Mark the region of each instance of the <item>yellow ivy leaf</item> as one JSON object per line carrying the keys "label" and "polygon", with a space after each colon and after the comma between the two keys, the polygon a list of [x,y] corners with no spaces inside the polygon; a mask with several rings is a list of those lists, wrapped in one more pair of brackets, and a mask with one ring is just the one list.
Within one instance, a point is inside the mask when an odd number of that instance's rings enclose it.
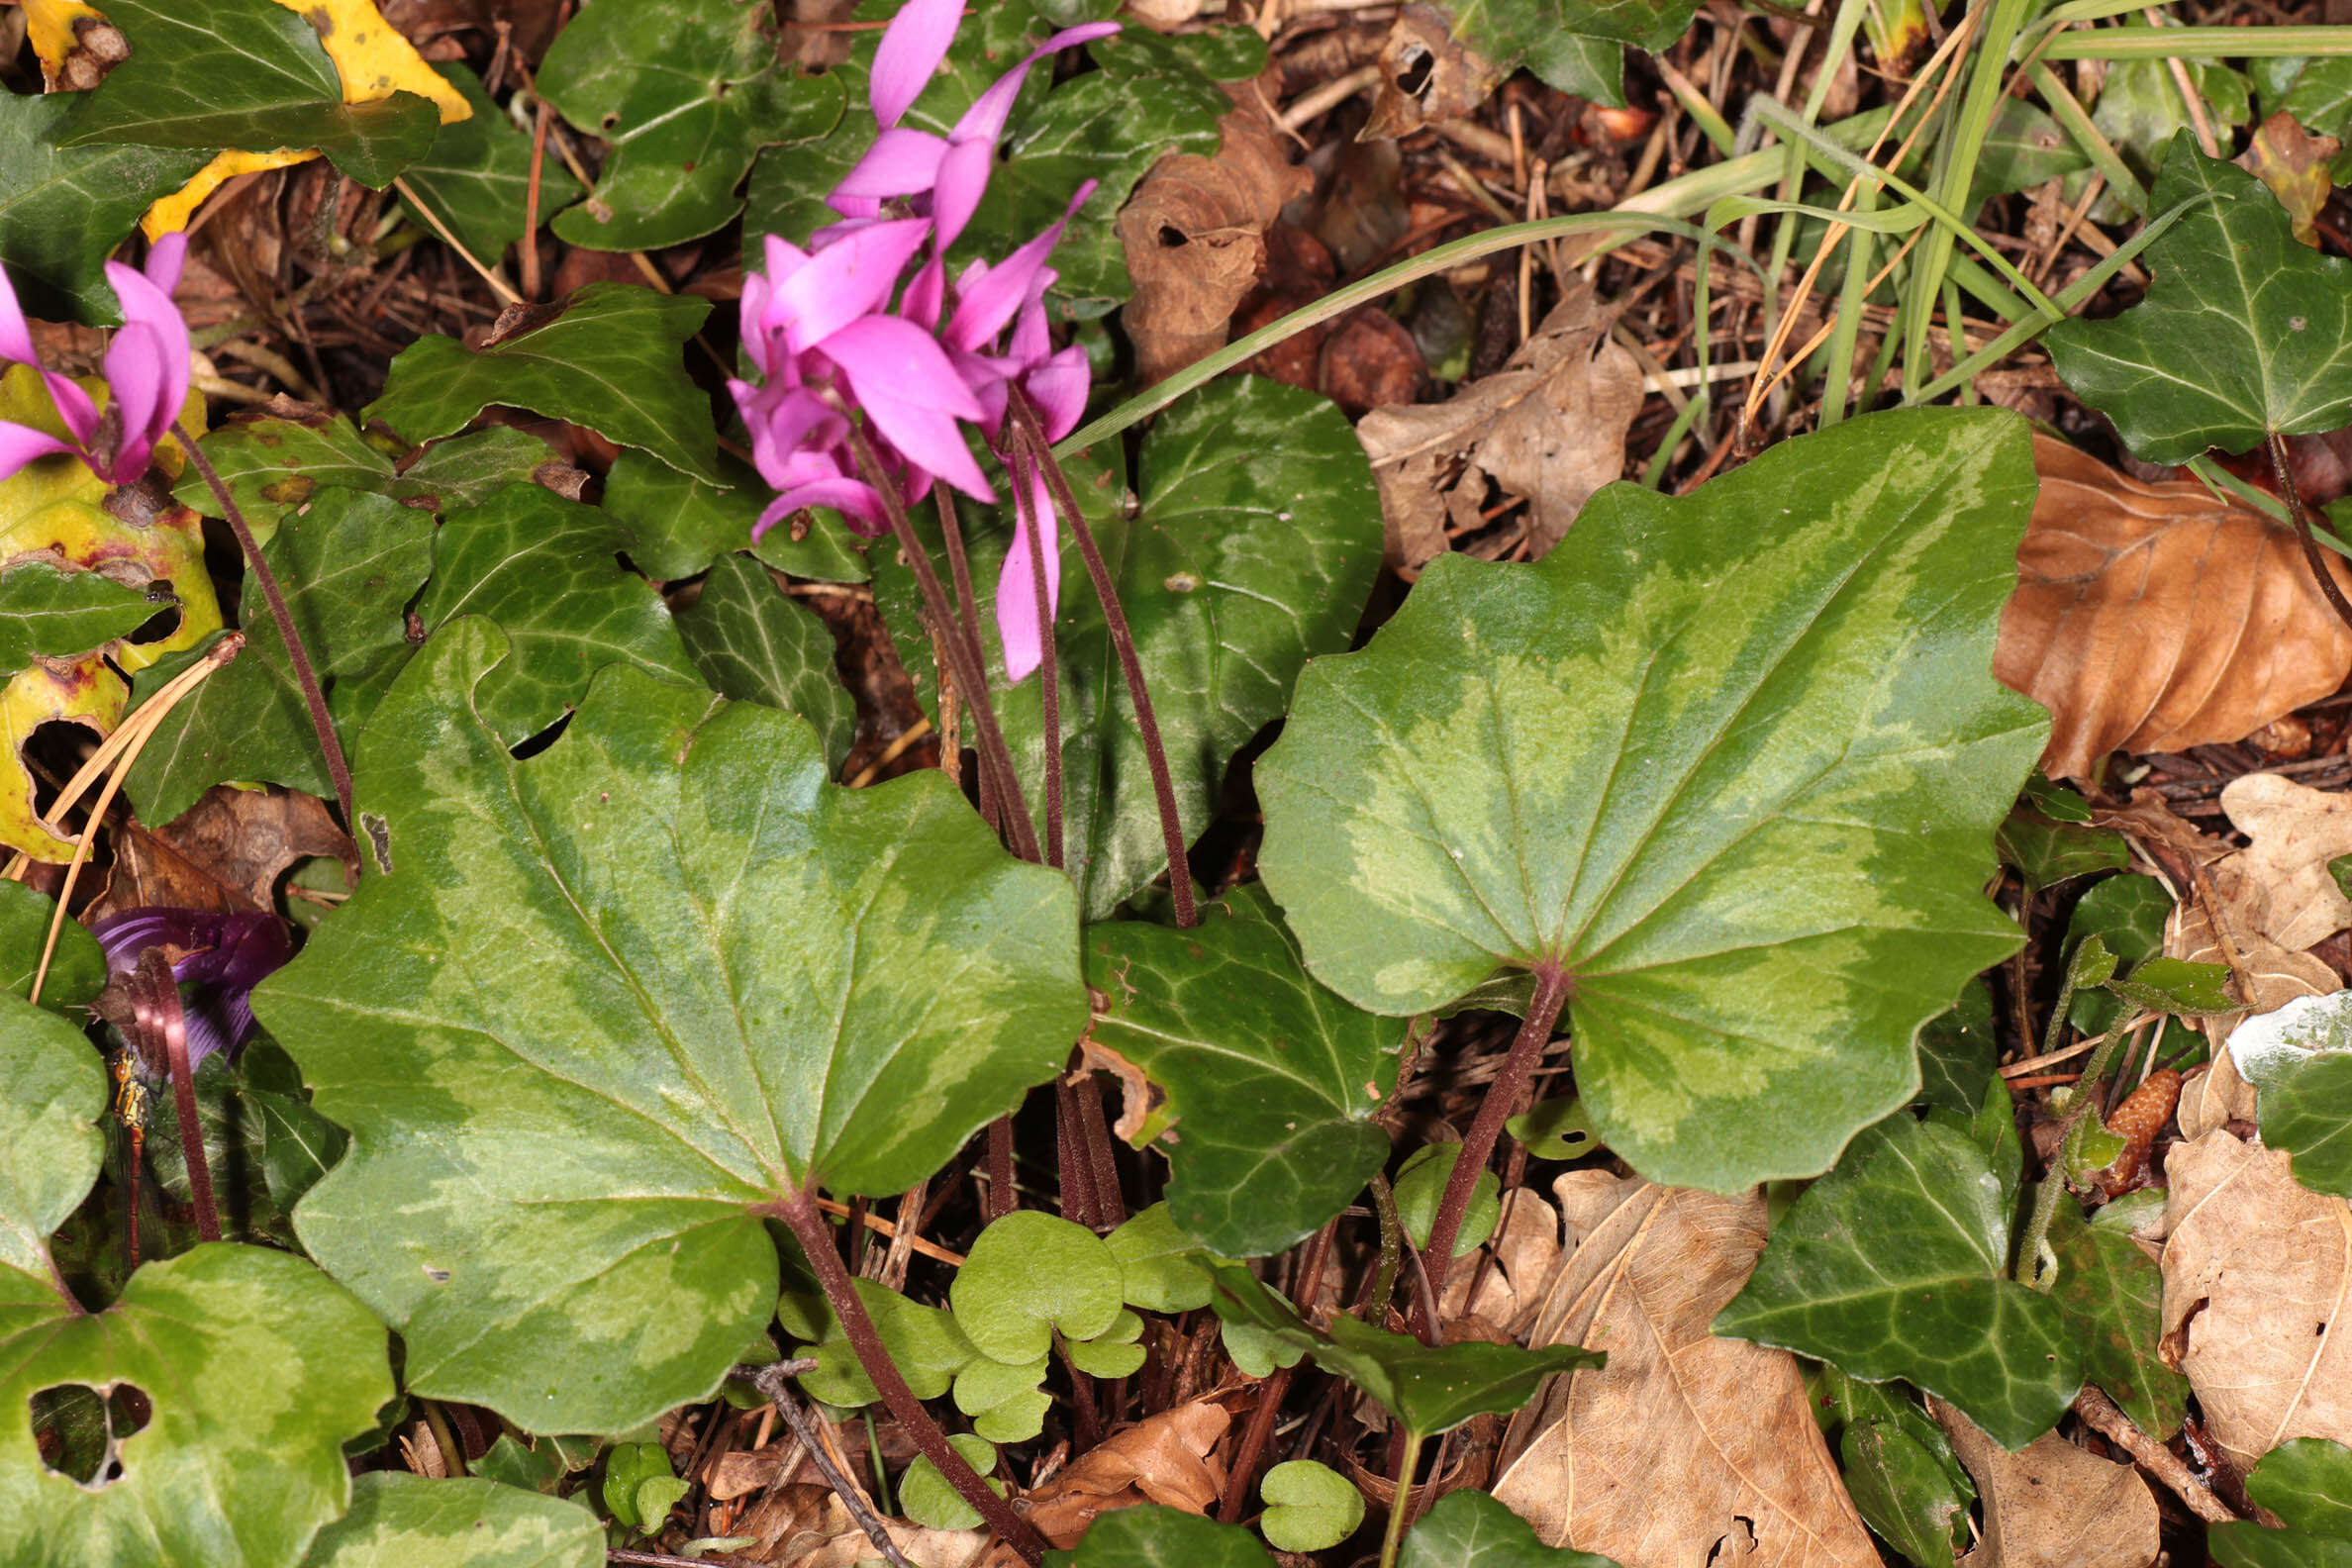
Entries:
{"label": "yellow ivy leaf", "polygon": [[46,723],[64,721],[82,726],[103,739],[121,720],[129,689],[97,653],[74,660],[36,659],[0,688],[0,845],[49,863],[70,861],[75,844],[38,814],[35,779],[23,760],[23,748],[37,728]]}
{"label": "yellow ivy leaf", "polygon": [[178,191],[155,202],[142,219],[142,230],[150,241],[185,228],[197,207],[222,184],[239,174],[287,166],[318,157],[315,149],[281,149],[267,152],[221,151]]}

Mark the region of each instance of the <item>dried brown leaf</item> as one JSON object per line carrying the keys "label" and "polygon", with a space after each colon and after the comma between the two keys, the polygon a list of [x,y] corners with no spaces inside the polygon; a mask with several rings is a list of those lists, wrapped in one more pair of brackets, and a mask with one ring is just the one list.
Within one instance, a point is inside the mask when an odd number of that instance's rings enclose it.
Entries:
{"label": "dried brown leaf", "polygon": [[1213,1402],[1194,1401],[1118,1429],[1029,1496],[1029,1521],[1055,1547],[1074,1547],[1100,1514],[1153,1502],[1201,1516],[1215,1506],[1225,1486],[1225,1468],[1215,1452],[1231,1420],[1226,1410]]}
{"label": "dried brown leaf", "polygon": [[1497,1230],[1481,1250],[1476,1266],[1458,1264],[1450,1272],[1440,1316],[1449,1325],[1472,1317],[1503,1327],[1507,1338],[1516,1340],[1529,1330],[1546,1292],[1555,1277],[1562,1252],[1560,1218],[1553,1206],[1531,1190],[1519,1188],[1504,1196]]}
{"label": "dried brown leaf", "polygon": [[1712,1319],[1745,1283],[1767,1236],[1761,1196],[1728,1197],[1582,1170],[1561,1177],[1554,1189],[1575,1245],[1535,1318],[1530,1344],[1573,1342],[1610,1353],[1607,1367],[1561,1376],[1513,1421],[1494,1494],[1531,1521],[1544,1541],[1611,1556],[1629,1568],[1677,1568],[1709,1561],[1718,1544],[1735,1541],[1738,1561],[1764,1568],[1880,1562],[1813,1418],[1796,1361],[1789,1353],[1711,1334]]}
{"label": "dried brown leaf", "polygon": [[2052,1433],[2011,1454],[1940,1400],[1929,1403],[1975,1482],[1985,1515],[1981,1544],[1960,1560],[1966,1568],[2146,1568],[2158,1558],[2159,1515],[2154,1496],[2132,1465],[2105,1460]]}
{"label": "dried brown leaf", "polygon": [[[2043,765],[2051,775],[2086,778],[2111,749],[2179,751],[2200,743],[2235,741],[2282,715],[2334,691],[2352,669],[2352,633],[2335,616],[2311,580],[2293,530],[2257,512],[2221,501],[2196,482],[2142,483],[2054,439],[2035,437],[2040,491],[2019,556],[2020,581],[2004,614],[1994,672],[2004,683],[2050,708],[2056,721]],[[2330,557],[2329,570],[2352,589],[2352,568]]]}
{"label": "dried brown leaf", "polygon": [[2221,792],[2220,803],[2234,825],[2251,838],[2249,846],[2212,867],[2212,879],[2220,898],[2242,906],[2252,929],[2285,949],[2299,952],[2352,925],[2352,903],[2336,885],[2327,863],[2352,851],[2352,795],[2313,789],[2278,775],[2253,773],[2233,780]]}
{"label": "dried brown leaf", "polygon": [[1405,6],[1381,46],[1381,70],[1371,112],[1361,136],[1366,140],[1393,140],[1407,136],[1430,123],[1469,118],[1486,102],[1500,79],[1489,61],[1456,41],[1443,13],[1430,5],[1416,3]]}
{"label": "dried brown leaf", "polygon": [[156,905],[225,911],[274,909],[276,882],[296,861],[331,856],[357,873],[356,850],[318,798],[298,791],[245,789],[220,784],[171,824],[149,831],[132,825],[113,835],[117,859],[105,893],[88,918],[93,920],[131,908]]}
{"label": "dried brown leaf", "polygon": [[2162,1259],[2166,1342],[2181,1345],[2180,1366],[2199,1398],[2210,1435],[2242,1469],[2290,1438],[2310,1436],[2352,1443],[2352,1202],[2307,1191],[2292,1180],[2289,1156],[2217,1130],[2174,1146],[2167,1155],[2169,1232]]}

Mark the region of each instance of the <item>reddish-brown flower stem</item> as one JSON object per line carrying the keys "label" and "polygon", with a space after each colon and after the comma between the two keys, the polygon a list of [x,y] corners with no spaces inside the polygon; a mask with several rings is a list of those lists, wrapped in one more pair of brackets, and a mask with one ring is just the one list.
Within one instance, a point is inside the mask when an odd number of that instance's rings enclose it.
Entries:
{"label": "reddish-brown flower stem", "polygon": [[2294,479],[2283,437],[2275,430],[2267,435],[2267,445],[2282,498],[2299,538],[2306,563],[2322,595],[2343,622],[2352,628],[2352,606],[2337,583],[2314,538],[2312,527]]}
{"label": "reddish-brown flower stem", "polygon": [[992,1490],[947,1439],[921,1402],[915,1397],[891,1357],[856,1291],[828,1226],[808,1190],[795,1190],[776,1203],[776,1213],[799,1242],[864,1372],[918,1449],[935,1465],[945,1480],[1027,1563],[1040,1562],[1044,1545],[1031,1526]]}
{"label": "reddish-brown flower stem", "polygon": [[188,1177],[198,1235],[204,1241],[222,1240],[222,1231],[203,1137],[186,1035],[185,1017],[170,962],[160,947],[148,947],[141,953],[130,990],[136,1026],[151,1046],[160,1045],[173,1094],[178,1131]]}
{"label": "reddish-brown flower stem", "polygon": [[1044,863],[1059,870],[1065,863],[1064,784],[1061,754],[1061,727],[1058,667],[1053,609],[1047,575],[1046,541],[1036,508],[1031,504],[1035,458],[1018,444],[1013,449],[1011,466],[1017,525],[1027,537],[1029,544],[1031,591],[1038,630],[1040,697],[1045,808]]}
{"label": "reddish-brown flower stem", "polygon": [[983,1207],[985,1219],[989,1224],[1012,1213],[1016,1209],[1013,1129],[1011,1118],[1008,1114],[991,1123],[988,1129],[985,1160],[986,1188]]}
{"label": "reddish-brown flower stem", "polygon": [[1554,959],[1534,965],[1534,988],[1524,1018],[1499,1075],[1488,1085],[1479,1111],[1455,1160],[1433,1221],[1428,1245],[1421,1250],[1427,1287],[1417,1308],[1417,1325],[1424,1342],[1435,1343],[1434,1303],[1441,1301],[1454,1246],[1480,1173],[1484,1171],[1505,1121],[1550,1041],[1569,995],[1570,981],[1566,967]]}
{"label": "reddish-brown flower stem", "polygon": [[1131,632],[1111,573],[1066,477],[1055,460],[1036,413],[1018,385],[1010,390],[1008,410],[1018,444],[1028,448],[1051,494],[1056,509],[1069,526],[1097,592],[1136,718],[1162,828],[1177,927],[1186,929],[1196,924],[1193,891],[1169,764]]}
{"label": "reddish-brown flower stem", "polygon": [[274,574],[225,483],[184,425],[173,426],[181,447],[213,493],[273,617],[309,712],[347,831],[356,833],[351,776],[316,673]]}

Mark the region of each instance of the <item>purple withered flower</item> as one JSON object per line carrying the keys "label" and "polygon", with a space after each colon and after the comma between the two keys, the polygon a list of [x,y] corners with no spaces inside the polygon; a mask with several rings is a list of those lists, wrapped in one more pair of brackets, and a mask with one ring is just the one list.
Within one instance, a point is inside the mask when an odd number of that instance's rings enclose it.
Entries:
{"label": "purple withered flower", "polygon": [[136,971],[142,951],[160,947],[169,959],[175,981],[193,988],[184,1013],[191,1073],[215,1050],[237,1051],[256,1028],[248,1000],[253,987],[292,958],[292,949],[283,923],[273,914],[257,912],[224,913],[165,907],[143,907],[108,918],[91,930],[107,958],[110,976],[118,979]]}
{"label": "purple withered flower", "polygon": [[186,324],[170,298],[185,259],[186,238],[177,232],[154,243],[143,270],[109,260],[105,269],[126,318],[114,335],[103,363],[111,398],[103,416],[87,392],[69,377],[41,367],[28,324],[4,270],[0,270],[0,359],[30,365],[40,371],[71,440],[62,440],[19,423],[0,421],[0,479],[42,456],[70,452],[112,486],[134,482],[146,472],[155,443],[170,430],[187,396],[192,348]]}

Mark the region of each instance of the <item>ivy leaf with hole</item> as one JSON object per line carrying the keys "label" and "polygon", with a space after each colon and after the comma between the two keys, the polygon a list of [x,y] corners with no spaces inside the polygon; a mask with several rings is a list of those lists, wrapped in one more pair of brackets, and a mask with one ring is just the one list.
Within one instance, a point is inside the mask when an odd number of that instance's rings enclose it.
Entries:
{"label": "ivy leaf with hole", "polygon": [[2106,322],[2061,322],[2046,335],[2055,367],[2072,392],[2111,420],[2131,452],[2145,461],[2177,465],[2215,447],[2237,453],[2273,436],[2326,433],[2352,423],[2352,260],[2319,254],[2295,241],[2287,212],[2253,174],[2199,152],[2190,131],[2175,137],[2152,195],[2159,214],[2188,199],[2205,198],[2149,247],[2145,260],[2155,280],[2140,303]]}
{"label": "ivy leaf with hole", "polygon": [[2190,1388],[2187,1380],[2164,1360],[2160,1349],[2162,1278],[2157,1265],[2128,1234],[2087,1225],[2076,1206],[2061,1201],[2054,1213],[2048,1239],[2060,1266],[2051,1293],[2076,1342],[2083,1346],[2084,1378],[2107,1393],[2141,1429],[2159,1441],[2169,1441],[2182,1425]]}
{"label": "ivy leaf with hole", "polygon": [[596,1568],[605,1562],[605,1537],[596,1518],[579,1504],[473,1477],[434,1479],[398,1472],[369,1472],[354,1479],[350,1511],[320,1533],[303,1568],[408,1568],[427,1562],[441,1568]]}
{"label": "ivy leaf with hole", "polygon": [[119,302],[104,278],[103,264],[152,202],[180,187],[209,160],[210,150],[133,146],[61,147],[58,138],[75,110],[79,94],[8,93],[0,98],[0,258],[26,312],[35,318],[116,325],[122,320]]}
{"label": "ivy leaf with hole", "polygon": [[[16,1415],[0,1426],[0,1533],[11,1568],[74,1568],[113,1562],[295,1563],[319,1528],[343,1512],[352,1490],[341,1445],[373,1428],[376,1409],[393,1394],[384,1329],[351,1296],[300,1257],[264,1248],[213,1243],[138,1269],[111,1307],[93,1314],[66,1294],[48,1237],[82,1202],[99,1172],[104,1144],[94,1124],[108,1098],[104,1065],[78,1029],[13,997],[0,997],[0,1072],[11,1088],[0,1100],[0,1402]],[[87,1401],[108,1390],[86,1475],[62,1473],[45,1462],[35,1425],[81,1390]]]}
{"label": "ivy leaf with hole", "polygon": [[831,785],[816,735],[797,718],[663,682],[626,664],[603,670],[554,743],[520,761],[482,711],[482,691],[511,649],[494,625],[471,616],[443,628],[406,667],[362,735],[354,764],[365,875],[355,896],[252,999],[256,1016],[301,1066],[321,1114],[350,1130],[352,1150],[296,1209],[299,1238],[404,1335],[409,1388],[422,1396],[485,1404],[536,1431],[619,1431],[711,1393],[776,1308],[779,1266],[764,1219],[781,1197],[823,1186],[847,1196],[902,1192],[1059,1068],[1087,1016],[1068,880],[1012,859],[935,769],[853,792]]}
{"label": "ivy leaf with hole", "polygon": [[447,336],[422,338],[393,358],[383,394],[361,415],[365,423],[381,420],[413,443],[455,434],[493,403],[514,406],[583,426],[617,444],[641,448],[681,472],[715,483],[724,482],[716,466],[716,433],[708,400],[681,364],[682,345],[702,324],[710,302],[621,283],[589,283],[551,307],[510,307],[493,339],[476,350]]}
{"label": "ivy leaf with hole", "polygon": [[1598,493],[1564,543],[1533,566],[1441,555],[1364,651],[1320,660],[1303,675],[1284,733],[1255,767],[1267,824],[1261,870],[1319,979],[1361,1008],[1395,1016],[1439,1010],[1493,981],[1556,961],[1571,977],[1577,1086],[1598,1137],[1651,1180],[1722,1191],[1826,1169],[1857,1130],[1910,1100],[1920,1084],[1913,1034],[2021,938],[1982,890],[1994,864],[1992,837],[2045,740],[2047,718],[1992,679],[1991,653],[2035,486],[2025,424],[2001,410],[1932,410],[1870,416],[1789,441],[1679,502],[1624,484]]}
{"label": "ivy leaf with hole", "polygon": [[1152,1104],[1128,1110],[1137,1146],[1159,1141],[1172,1166],[1168,1214],[1173,1225],[1207,1248],[1235,1258],[1276,1253],[1301,1240],[1348,1203],[1389,1157],[1389,1136],[1371,1122],[1391,1087],[1405,1023],[1356,1010],[1312,978],[1262,887],[1249,883],[1202,910],[1200,926],[1188,931],[1137,922],[1105,923],[1087,928],[1088,983],[1104,1002],[1089,1030],[1093,1042],[1134,1064],[1152,1089]]}

